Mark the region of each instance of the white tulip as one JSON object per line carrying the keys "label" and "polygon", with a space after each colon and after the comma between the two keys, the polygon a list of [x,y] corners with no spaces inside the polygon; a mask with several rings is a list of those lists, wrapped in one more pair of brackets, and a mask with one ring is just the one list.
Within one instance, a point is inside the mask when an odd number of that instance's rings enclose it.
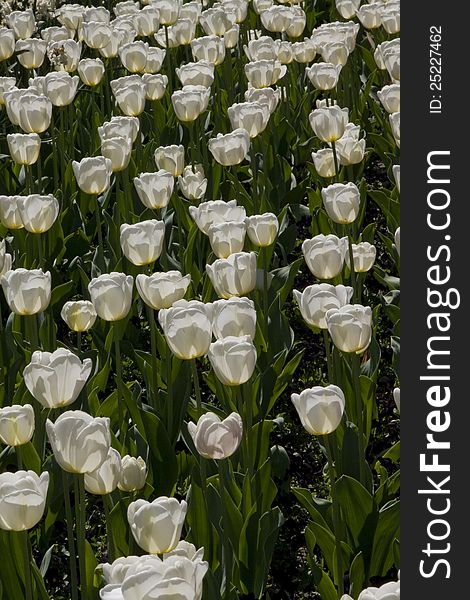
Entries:
{"label": "white tulip", "polygon": [[15,473],[5,472],[0,474],[0,529],[11,531],[25,531],[33,528],[41,519],[44,513],[49,482],[49,472],[44,472],[39,476],[33,471],[20,470]]}
{"label": "white tulip", "polygon": [[192,438],[197,451],[203,458],[218,460],[224,459],[232,455],[238,448],[241,442],[243,434],[243,424],[240,415],[234,411],[222,421],[215,413],[209,412],[200,416],[196,425],[192,422],[188,423],[188,430]]}
{"label": "white tulip", "polygon": [[165,308],[169,308],[176,302],[183,299],[191,280],[190,275],[183,276],[179,271],[166,271],[168,272],[154,273],[149,276],[142,274],[137,275],[136,280],[136,286],[139,294],[143,301],[154,310],[159,310]]}
{"label": "white tulip", "polygon": [[15,447],[28,443],[31,439],[34,433],[35,423],[34,408],[29,404],[19,405],[6,406],[0,409],[0,441],[4,444]]}
{"label": "white tulip", "polygon": [[256,286],[256,253],[239,252],[231,255],[226,259],[218,259],[211,265],[206,265],[206,270],[214,288],[219,297],[227,299],[233,296],[243,296],[253,291]]}
{"label": "white tulip", "polygon": [[343,391],[337,385],[329,385],[325,387],[316,386],[310,389],[305,390],[300,394],[292,394],[291,399],[296,409],[304,428],[310,433],[314,435],[327,435],[333,432],[337,428],[341,421],[345,407],[345,399]]}
{"label": "white tulip", "polygon": [[210,345],[208,352],[208,357],[216,375],[223,385],[232,386],[242,385],[250,379],[256,366],[257,353],[250,336],[236,337],[230,336],[218,340]]}

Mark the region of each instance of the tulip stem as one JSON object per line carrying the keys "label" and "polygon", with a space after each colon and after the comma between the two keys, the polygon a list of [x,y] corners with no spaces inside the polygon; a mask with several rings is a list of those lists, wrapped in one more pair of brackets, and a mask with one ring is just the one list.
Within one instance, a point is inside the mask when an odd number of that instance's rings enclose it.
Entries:
{"label": "tulip stem", "polygon": [[339,181],[339,165],[338,160],[336,146],[336,144],[333,140],[331,143],[331,147],[333,152],[333,156],[335,171],[335,177],[336,181]]}
{"label": "tulip stem", "polygon": [[338,598],[342,598],[344,591],[343,577],[342,554],[340,533],[340,519],[339,506],[336,494],[336,485],[335,470],[333,464],[333,455],[331,446],[329,436],[325,434],[324,439],[327,455],[329,476],[330,480],[330,492],[332,501],[333,521],[333,525],[335,538],[336,556],[336,572],[335,577],[338,590]]}
{"label": "tulip stem", "polygon": [[196,359],[191,359],[191,369],[193,381],[196,400],[196,405],[199,418],[202,414],[202,406],[201,393],[199,383],[197,368]]}
{"label": "tulip stem", "polygon": [[19,534],[21,541],[22,548],[23,554],[24,566],[25,588],[25,600],[33,600],[32,588],[31,567],[31,562],[29,542],[29,536],[28,531],[20,531]]}
{"label": "tulip stem", "polygon": [[111,500],[108,494],[102,496],[105,515],[106,530],[107,538],[107,554],[108,562],[113,563],[115,555],[114,548],[114,540],[112,530],[112,526],[110,516],[110,509],[108,504]]}
{"label": "tulip stem", "polygon": [[78,583],[76,559],[76,550],[73,526],[73,519],[70,499],[69,482],[67,472],[61,469],[62,473],[62,484],[64,496],[65,511],[66,517],[67,535],[71,576],[71,600],[78,600]]}
{"label": "tulip stem", "polygon": [[258,214],[259,210],[258,193],[257,168],[256,153],[254,145],[254,140],[252,140],[251,151],[251,159],[252,181],[252,192],[253,202],[254,214]]}
{"label": "tulip stem", "polygon": [[269,327],[269,312],[268,289],[268,271],[269,267],[268,256],[268,248],[264,248],[260,250],[263,254],[263,260],[264,264],[263,273],[263,309],[265,324],[265,340],[267,344],[269,337],[269,333],[268,329]]}
{"label": "tulip stem", "polygon": [[150,306],[146,305],[147,316],[149,323],[150,328],[152,365],[152,381],[147,383],[152,388],[149,392],[149,399],[151,399],[151,403],[156,410],[156,402],[158,386],[157,352],[156,333],[156,327],[154,315],[154,311]]}
{"label": "tulip stem", "polygon": [[166,376],[167,392],[168,414],[168,422],[169,430],[173,437],[173,405],[172,382],[172,352],[167,342],[166,345]]}
{"label": "tulip stem", "polygon": [[353,297],[355,297],[357,292],[356,287],[356,273],[354,267],[354,262],[352,244],[352,239],[350,235],[348,235],[348,248],[350,267],[350,282],[351,286],[353,289]]}
{"label": "tulip stem", "polygon": [[225,584],[225,590],[230,590],[231,586],[231,580],[233,564],[232,559],[233,553],[230,548],[229,536],[230,528],[230,523],[227,512],[226,494],[229,494],[229,481],[227,476],[226,469],[228,458],[224,459],[216,460],[218,467],[220,494],[222,509],[222,546],[223,554],[221,562],[224,568],[225,576],[224,580]]}
{"label": "tulip stem", "polygon": [[17,460],[17,469],[19,470],[23,470],[23,463],[21,449],[21,445],[19,445],[15,447],[15,449]]}
{"label": "tulip stem", "polygon": [[358,443],[359,465],[360,481],[362,485],[365,485],[365,478],[364,463],[365,459],[363,425],[363,415],[362,398],[360,382],[360,356],[352,352],[351,356],[353,384],[354,388],[356,403],[357,422],[358,430]]}
{"label": "tulip stem", "polygon": [[169,43],[168,26],[164,24],[165,36],[166,58],[166,63],[168,74],[167,72],[168,80],[168,89],[170,97],[171,97],[173,91],[172,70],[172,64]]}
{"label": "tulip stem", "polygon": [[333,385],[334,381],[334,372],[331,357],[331,346],[329,334],[327,329],[323,329],[323,336],[325,347],[325,351],[327,363],[328,383]]}
{"label": "tulip stem", "polygon": [[80,579],[81,600],[88,600],[88,593],[86,575],[85,541],[86,498],[84,486],[84,474],[77,474],[74,480],[75,509],[76,511],[76,530],[79,559]]}
{"label": "tulip stem", "polygon": [[117,397],[119,420],[119,429],[122,434],[122,439],[124,443],[126,435],[126,430],[125,426],[123,409],[122,378],[122,367],[121,360],[120,347],[119,332],[117,331],[116,322],[113,325],[113,331],[115,351],[116,372],[117,388]]}

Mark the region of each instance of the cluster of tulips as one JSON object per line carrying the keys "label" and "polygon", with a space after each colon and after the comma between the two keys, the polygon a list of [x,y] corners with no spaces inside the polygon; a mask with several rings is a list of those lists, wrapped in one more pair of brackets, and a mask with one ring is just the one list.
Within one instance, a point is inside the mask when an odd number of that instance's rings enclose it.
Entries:
{"label": "cluster of tulips", "polygon": [[[316,4],[259,0],[110,2],[89,6],[48,1],[31,8],[6,6],[0,31],[0,283],[0,443],[0,551],[9,556],[0,567],[0,581],[9,598],[49,599],[48,565],[57,551],[57,524],[65,523],[68,554],[67,595],[74,600],[206,600],[267,597],[270,566],[283,516],[276,503],[277,479],[285,475],[286,451],[269,443],[272,430],[283,427],[275,405],[289,385],[304,356],[286,316],[289,299],[294,298],[301,316],[322,349],[322,367],[291,400],[306,431],[316,437],[326,458],[329,498],[316,499],[309,490],[292,490],[312,518],[305,532],[313,585],[324,600],[399,599],[399,580],[368,588],[371,577],[393,578],[399,566],[397,445],[387,451],[394,471],[367,462],[367,448],[378,409],[375,397],[381,357],[376,328],[382,311],[393,324],[392,347],[398,351],[399,262],[400,20],[398,1],[325,0]],[[88,520],[92,506],[98,507],[106,533],[106,549],[98,551]],[[375,159],[391,178],[381,190],[369,186],[367,165]],[[301,291],[292,288],[304,264],[313,281]],[[312,238],[298,240],[296,223],[308,221]],[[371,281],[382,287],[382,305],[370,291]],[[358,517],[350,499],[363,504]],[[381,217],[371,217],[371,201]],[[399,412],[399,387],[393,394]]]}

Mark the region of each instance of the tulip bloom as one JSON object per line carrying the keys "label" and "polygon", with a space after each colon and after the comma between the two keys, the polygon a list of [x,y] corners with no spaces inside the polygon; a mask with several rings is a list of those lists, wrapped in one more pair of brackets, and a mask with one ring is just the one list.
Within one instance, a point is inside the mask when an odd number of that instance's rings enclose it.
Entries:
{"label": "tulip bloom", "polygon": [[208,143],[209,149],[215,160],[223,166],[239,165],[247,157],[250,147],[250,137],[248,133],[245,129],[236,129],[230,133],[224,135],[219,133],[216,138],[210,139]]}
{"label": "tulip bloom", "polygon": [[256,332],[256,325],[257,317],[254,302],[248,298],[240,297],[234,297],[229,299],[218,300],[212,303],[212,329],[216,338],[219,339],[230,337],[242,337],[254,339]]}
{"label": "tulip bloom", "polygon": [[17,203],[19,213],[24,227],[28,232],[38,234],[48,231],[52,226],[56,220],[60,210],[58,201],[52,194],[46,195],[33,194],[23,197],[19,197]]}
{"label": "tulip bloom", "polygon": [[82,361],[73,353],[69,349],[60,348],[52,353],[37,351],[33,352],[30,363],[24,368],[23,375],[26,386],[33,397],[43,406],[47,408],[59,408],[69,405],[77,399],[92,371],[92,361],[88,357]]}
{"label": "tulip bloom", "polygon": [[78,73],[82,82],[86,85],[90,87],[96,87],[101,81],[105,71],[105,67],[101,59],[97,58],[98,59],[83,59],[79,61],[78,68]]}
{"label": "tulip bloom", "polygon": [[106,191],[109,187],[112,170],[112,161],[102,156],[91,157],[83,158],[80,162],[72,161],[73,171],[78,185],[83,192],[92,195],[99,195]]}
{"label": "tulip bloom", "polygon": [[159,554],[170,551],[175,548],[179,541],[187,510],[187,503],[183,500],[179,503],[177,499],[162,496],[157,498],[151,503],[141,499],[131,503],[128,508],[127,516],[132,534],[138,545],[147,552],[154,554]]}
{"label": "tulip bloom", "polygon": [[20,268],[15,270],[11,270],[1,277],[1,283],[5,296],[7,302],[11,311],[20,315],[33,315],[44,311],[49,305],[51,294],[51,276],[49,270],[45,273],[40,269],[27,270],[27,269]]}
{"label": "tulip bloom", "polygon": [[354,17],[356,13],[360,6],[361,0],[335,0],[335,4],[337,9],[341,16],[345,19],[350,19]]}
{"label": "tulip bloom", "polygon": [[104,495],[113,492],[116,488],[119,481],[121,470],[121,458],[119,452],[113,448],[109,448],[107,457],[97,469],[93,471],[85,473],[84,480],[85,489],[90,493],[97,495]]}
{"label": "tulip bloom", "polygon": [[9,531],[25,531],[33,528],[41,519],[44,513],[49,482],[49,474],[46,470],[39,476],[33,471],[20,470],[14,473],[6,472],[0,474],[0,528]]}
{"label": "tulip bloom", "polygon": [[207,353],[211,342],[212,333],[210,317],[211,315],[211,306],[195,300],[190,301],[180,300],[173,304],[171,308],[159,310],[158,319],[163,330],[167,342],[172,352],[179,358],[185,360],[190,360],[202,356]]}
{"label": "tulip bloom", "polygon": [[26,69],[38,69],[43,64],[47,47],[47,42],[37,38],[30,38],[26,39],[21,39],[16,42],[15,51],[17,54],[19,63]]}
{"label": "tulip bloom", "polygon": [[245,129],[248,133],[250,138],[254,138],[264,131],[269,121],[270,113],[266,106],[258,102],[244,102],[242,103],[235,104],[228,108],[228,113],[232,128],[235,129]]}
{"label": "tulip bloom", "polygon": [[333,89],[336,87],[342,67],[331,63],[316,63],[306,69],[306,73],[315,88],[324,91]]}
{"label": "tulip bloom", "polygon": [[109,418],[98,417],[94,418],[87,413],[78,410],[63,412],[53,424],[48,418],[46,422],[46,431],[56,460],[60,467],[69,473],[89,473],[95,471],[107,458],[111,442],[111,436],[109,426]]}
{"label": "tulip bloom", "polygon": [[52,103],[46,96],[42,96],[32,92],[25,92],[17,99],[17,122],[21,129],[26,133],[43,133],[50,125],[52,113]]}
{"label": "tulip bloom", "polygon": [[191,49],[194,61],[204,60],[216,66],[222,63],[225,57],[225,47],[223,39],[214,35],[205,36],[196,38],[191,41]]}
{"label": "tulip bloom", "polygon": [[241,385],[250,379],[256,366],[257,354],[255,347],[252,342],[251,337],[247,336],[241,337],[234,337],[230,336],[221,339],[211,344],[208,353],[208,357],[217,377],[223,385],[234,386]]}
{"label": "tulip bloom", "polygon": [[318,386],[305,390],[300,394],[292,394],[291,399],[296,409],[302,424],[306,431],[314,435],[326,435],[331,433],[337,428],[341,421],[345,407],[345,399],[343,391],[335,385],[329,385],[325,387]]}
{"label": "tulip bloom", "polygon": [[349,303],[353,293],[353,287],[340,285],[334,286],[327,283],[309,285],[302,293],[293,289],[293,294],[298,305],[303,318],[309,326],[315,327],[321,329],[327,329],[327,325],[325,317],[327,310],[335,308],[339,309]]}
{"label": "tulip bloom", "polygon": [[348,304],[338,309],[331,309],[327,312],[325,317],[329,332],[336,347],[343,352],[360,354],[364,352],[370,344],[372,336],[372,311],[370,307],[365,307],[361,305],[352,305]]}
{"label": "tulip bloom", "polygon": [[154,157],[157,168],[168,172],[175,177],[179,176],[183,173],[184,165],[184,146],[180,145],[172,145],[164,147],[158,147],[155,151]]}
{"label": "tulip bloom", "polygon": [[226,258],[232,254],[243,250],[244,242],[246,234],[246,226],[244,222],[232,221],[226,221],[228,222],[214,224],[209,227],[208,233],[210,244],[215,255],[219,258]]}
{"label": "tulip bloom", "polygon": [[207,235],[211,226],[215,224],[223,223],[228,221],[239,222],[244,222],[246,216],[246,212],[244,206],[237,206],[236,200],[232,200],[227,202],[220,200],[218,201],[209,201],[201,203],[198,207],[190,206],[189,211],[191,217],[196,223],[200,230]]}
{"label": "tulip bloom", "polygon": [[400,226],[395,232],[394,237],[395,245],[397,249],[398,254],[400,257]]}
{"label": "tulip bloom", "polygon": [[35,420],[33,407],[29,404],[23,405],[13,405],[0,408],[0,441],[4,444],[15,447],[25,444],[30,441],[33,435],[35,426]]}
{"label": "tulip bloom", "polygon": [[101,151],[102,155],[111,161],[111,167],[113,172],[120,172],[126,169],[130,162],[132,147],[132,141],[128,138],[117,137],[113,138],[106,138],[101,145]]}
{"label": "tulip bloom", "polygon": [[376,93],[382,105],[387,112],[387,113],[391,114],[396,112],[400,112],[400,83],[385,86]]}
{"label": "tulip bloom", "polygon": [[98,134],[102,143],[106,139],[117,137],[123,137],[130,140],[134,143],[139,132],[140,124],[138,117],[120,116],[113,116],[110,121],[103,123],[103,125],[98,128]]}
{"label": "tulip bloom", "polygon": [[336,173],[333,151],[329,148],[319,150],[318,152],[312,152],[311,157],[317,172],[321,177],[328,178],[334,177]]}
{"label": "tulip bloom", "polygon": [[209,89],[214,80],[214,64],[204,60],[199,60],[201,61],[187,63],[182,65],[174,70],[183,87],[188,85],[199,86],[203,86]]}
{"label": "tulip bloom", "polygon": [[0,29],[0,61],[4,61],[9,59],[13,54],[15,50],[15,36],[14,32],[10,29],[2,27]]}
{"label": "tulip bloom", "polygon": [[188,423],[188,430],[192,438],[197,451],[203,458],[218,460],[224,459],[232,455],[238,448],[241,442],[243,434],[243,424],[240,415],[234,411],[222,421],[215,413],[209,412],[202,415],[198,420],[197,425],[192,422]]}
{"label": "tulip bloom", "polygon": [[166,75],[154,74],[144,74],[142,77],[142,81],[144,85],[145,89],[145,96],[147,100],[153,101],[161,99],[164,96],[168,82],[168,78]]}
{"label": "tulip bloom", "polygon": [[279,79],[283,78],[287,71],[287,67],[276,60],[261,60],[253,62],[247,63],[244,68],[246,76],[251,86],[258,89],[261,88],[269,87],[276,84]]}
{"label": "tulip bloom", "polygon": [[332,279],[341,273],[344,264],[345,256],[348,246],[348,241],[346,237],[340,238],[334,235],[326,235],[320,234],[309,240],[305,240],[302,245],[302,250],[307,266],[314,276],[320,279]]}
{"label": "tulip bloom", "polygon": [[180,90],[175,91],[171,97],[173,108],[178,119],[183,122],[191,122],[197,119],[207,108],[210,97],[210,89],[203,86],[186,85]]}
{"label": "tulip bloom", "polygon": [[396,405],[398,411],[400,412],[400,389],[399,387],[395,387],[393,391],[393,395],[394,401]]}
{"label": "tulip bloom", "polygon": [[245,222],[249,239],[256,247],[267,247],[273,244],[277,235],[279,227],[279,223],[277,217],[272,213],[263,213],[265,214],[246,217]]}
{"label": "tulip bloom", "polygon": [[54,106],[62,107],[71,104],[75,97],[80,79],[78,76],[71,76],[66,72],[53,72],[47,74],[44,78],[44,90],[45,94],[50,100]]}
{"label": "tulip bloom", "polygon": [[153,219],[140,222],[133,225],[126,224],[122,224],[120,228],[120,241],[123,252],[130,262],[139,266],[150,264],[156,261],[162,252],[164,240],[165,226],[163,221]]}
{"label": "tulip bloom", "polygon": [[134,42],[122,45],[119,50],[119,56],[125,69],[132,73],[139,73],[143,72],[146,64],[149,45],[141,40]]}
{"label": "tulip bloom", "polygon": [[227,259],[218,259],[211,265],[206,265],[206,270],[217,294],[222,298],[228,299],[234,296],[242,296],[251,292],[256,286],[256,255],[253,251],[249,253],[243,252],[231,254]]}
{"label": "tulip bloom", "polygon": [[142,274],[137,275],[136,280],[136,286],[139,294],[143,301],[154,310],[170,308],[176,302],[183,299],[191,280],[190,275],[183,276],[179,271],[169,271],[167,272],[155,273],[149,276]]}
{"label": "tulip bloom", "polygon": [[348,123],[348,109],[335,105],[330,107],[318,108],[311,112],[309,116],[310,124],[315,135],[323,142],[334,142],[340,139],[344,133],[346,126]]}
{"label": "tulip bloom", "polygon": [[201,200],[205,195],[207,187],[207,179],[205,177],[202,165],[186,166],[182,175],[178,177],[178,188],[187,200]]}
{"label": "tulip bloom", "polygon": [[21,196],[10,196],[0,195],[0,220],[3,225],[10,230],[21,229],[23,228],[23,224],[18,207],[18,202],[21,198]]}
{"label": "tulip bloom", "polygon": [[[375,261],[376,255],[376,247],[368,242],[362,242],[358,244],[352,244],[353,261],[354,265],[354,271],[360,273],[369,271],[372,267]],[[350,262],[349,253],[347,253],[345,258],[348,268],[350,268]]]}
{"label": "tulip bloom", "polygon": [[124,273],[112,272],[110,273],[101,275],[91,280],[88,286],[88,290],[90,294],[91,300],[99,317],[107,321],[117,321],[122,319],[129,313],[132,301],[133,277]]}
{"label": "tulip bloom", "polygon": [[167,171],[161,169],[156,173],[142,173],[137,177],[134,178],[134,186],[141,201],[147,208],[158,209],[166,207],[170,200],[174,187],[174,178],[172,174]]}
{"label": "tulip bloom", "polygon": [[322,199],[326,211],[331,220],[336,223],[343,224],[349,224],[353,222],[359,214],[360,206],[360,191],[354,183],[350,182],[346,184],[336,183],[321,190]]}
{"label": "tulip bloom", "polygon": [[118,484],[118,488],[122,491],[129,492],[133,492],[141,489],[145,486],[147,473],[147,467],[145,461],[140,456],[136,458],[126,455],[121,460],[121,469]]}
{"label": "tulip bloom", "polygon": [[18,164],[23,165],[33,165],[38,159],[40,150],[41,140],[38,134],[34,133],[28,134],[8,134],[7,137],[8,148],[13,161]]}
{"label": "tulip bloom", "polygon": [[97,314],[91,301],[69,301],[64,304],[61,312],[61,316],[71,330],[78,332],[88,331],[94,324],[97,318]]}

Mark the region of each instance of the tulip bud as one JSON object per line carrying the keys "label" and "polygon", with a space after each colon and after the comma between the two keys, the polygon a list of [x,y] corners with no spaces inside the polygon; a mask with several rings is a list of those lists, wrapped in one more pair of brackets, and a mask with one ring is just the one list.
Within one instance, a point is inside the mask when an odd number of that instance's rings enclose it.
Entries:
{"label": "tulip bud", "polygon": [[214,224],[223,223],[229,221],[233,221],[244,222],[246,216],[246,212],[244,206],[237,206],[235,199],[228,202],[221,201],[209,201],[201,203],[198,207],[190,206],[189,211],[191,217],[196,223],[200,230],[207,235],[211,226]]}
{"label": "tulip bud", "polygon": [[179,120],[183,122],[191,122],[197,119],[199,115],[203,113],[207,108],[210,97],[210,89],[203,86],[196,86],[188,85],[174,92],[171,97],[172,104],[176,115]]}
{"label": "tulip bud", "polygon": [[140,222],[133,225],[126,224],[122,224],[120,228],[120,243],[124,254],[130,262],[138,266],[147,265],[155,262],[162,252],[164,240],[165,226],[163,221],[153,219]]}
{"label": "tulip bud", "polygon": [[181,145],[171,145],[164,147],[160,146],[155,151],[154,157],[157,168],[169,172],[174,178],[182,174],[184,169],[184,147]]}
{"label": "tulip bud", "polygon": [[315,88],[324,91],[334,89],[337,84],[341,70],[341,66],[323,62],[324,63],[317,63],[306,69],[306,73]]}
{"label": "tulip bud", "polygon": [[88,331],[94,324],[96,320],[97,314],[93,305],[90,301],[69,301],[64,304],[61,312],[61,316],[71,330],[78,332]]}
{"label": "tulip bud", "polygon": [[179,503],[177,499],[161,496],[151,502],[140,499],[130,504],[128,508],[127,516],[132,534],[138,545],[147,552],[154,554],[159,554],[171,551],[179,542],[187,510],[187,503],[183,500]]}
{"label": "tulip bud", "polygon": [[279,227],[279,223],[277,217],[272,213],[263,213],[265,214],[246,217],[245,222],[249,239],[255,246],[262,247],[267,247],[273,244],[277,235]]}
{"label": "tulip bud", "polygon": [[155,173],[142,173],[137,177],[134,178],[134,186],[141,201],[147,208],[155,209],[159,209],[167,206],[173,193],[174,183],[174,178],[172,174],[162,169]]}
{"label": "tulip bud", "polygon": [[214,288],[219,297],[227,299],[233,296],[242,296],[251,292],[256,286],[256,253],[239,252],[231,255],[225,259],[218,259],[211,265],[206,265],[206,270]]}
{"label": "tulip bud", "polygon": [[334,308],[339,308],[349,303],[353,293],[353,287],[340,285],[334,286],[327,283],[309,285],[302,293],[293,289],[293,294],[296,300],[303,318],[309,326],[321,329],[327,329],[327,325],[325,317],[327,310]]}
{"label": "tulip bud", "polygon": [[291,399],[296,409],[302,424],[308,433],[315,435],[326,435],[332,433],[339,425],[341,421],[345,407],[345,399],[343,391],[335,385],[329,385],[325,387],[317,386],[305,390],[300,394],[292,394]]}
{"label": "tulip bud", "polygon": [[249,336],[239,337],[234,337],[230,336],[221,339],[211,344],[208,353],[208,357],[216,375],[223,385],[236,386],[247,382],[251,377],[254,371],[256,365],[257,355],[256,350]]}
{"label": "tulip bud", "polygon": [[254,339],[256,332],[256,325],[257,317],[254,302],[248,298],[240,297],[234,297],[227,300],[218,300],[212,303],[212,329],[216,338],[219,339],[230,337],[242,337]]}
{"label": "tulip bud", "polygon": [[398,254],[400,257],[400,227],[395,231],[394,238],[394,239]]}
{"label": "tulip bud", "polygon": [[28,443],[33,436],[35,424],[35,420],[33,407],[29,404],[23,405],[13,405],[0,408],[0,441],[4,444],[15,447]]}
{"label": "tulip bud", "polygon": [[[354,267],[355,272],[361,273],[369,271],[372,267],[375,261],[376,255],[376,247],[367,242],[363,242],[358,244],[352,244],[352,248]],[[349,269],[350,267],[350,262],[349,253],[346,253],[345,260]]]}
{"label": "tulip bud", "polygon": [[126,455],[121,460],[121,470],[118,484],[118,488],[122,491],[129,492],[133,492],[141,489],[145,486],[147,473],[147,467],[145,461],[140,456],[136,458]]}
{"label": "tulip bud", "polygon": [[179,271],[166,271],[168,272],[156,273],[149,276],[142,274],[137,275],[136,280],[136,286],[139,294],[143,301],[154,310],[170,308],[177,301],[183,299],[191,280],[190,275],[182,276]]}
{"label": "tulip bud", "polygon": [[344,133],[348,120],[348,109],[335,105],[329,107],[319,108],[312,111],[309,115],[310,124],[315,135],[323,142],[334,142],[340,139]]}
{"label": "tulip bud", "polygon": [[74,402],[78,397],[92,371],[92,361],[88,358],[82,361],[68,349],[60,348],[53,353],[37,351],[33,352],[30,363],[24,368],[23,375],[26,386],[33,397],[43,406],[47,408],[61,408]]}
{"label": "tulip bud", "polygon": [[221,460],[229,457],[237,450],[241,442],[243,434],[243,424],[240,415],[234,411],[222,421],[215,413],[209,412],[202,415],[198,420],[197,425],[192,422],[188,423],[188,430],[192,438],[197,451],[203,457],[207,459]]}
{"label": "tulip bud", "polygon": [[113,448],[110,448],[107,456],[101,465],[96,470],[85,473],[84,480],[85,489],[90,493],[98,495],[104,495],[113,492],[116,488],[119,481],[121,470],[121,458],[119,452]]}
{"label": "tulip bud", "polygon": [[33,194],[23,197],[19,197],[17,201],[18,210],[24,227],[28,232],[38,234],[48,231],[54,223],[59,213],[59,204],[56,198],[52,194],[46,195]]}
{"label": "tulip bud", "polygon": [[107,321],[117,321],[123,319],[129,312],[131,307],[132,301],[133,277],[124,273],[112,272],[92,279],[88,286],[88,290],[90,294],[91,300],[99,317]]}
{"label": "tulip bud", "polygon": [[400,165],[394,165],[392,171],[393,171],[393,175],[399,192],[400,192]]}
{"label": "tulip bud", "polygon": [[250,138],[248,132],[244,129],[236,129],[230,133],[224,135],[219,133],[216,138],[209,139],[208,146],[210,151],[216,161],[224,166],[231,166],[239,164],[247,157],[250,147]]}
{"label": "tulip bud", "polygon": [[321,177],[328,178],[334,177],[336,173],[334,158],[334,154],[332,150],[328,148],[325,148],[311,154],[314,165],[317,172]]}
{"label": "tulip bud", "polygon": [[159,310],[158,319],[162,327],[165,338],[172,352],[179,358],[185,360],[190,360],[202,356],[207,353],[210,345],[212,336],[211,320],[211,306],[195,300],[192,301],[180,300],[173,304],[171,308]]}
{"label": "tulip bud", "polygon": [[314,276],[320,279],[332,279],[341,273],[343,267],[348,241],[346,237],[340,238],[334,235],[326,235],[320,234],[309,240],[305,240],[302,245],[302,250],[307,266]]}
{"label": "tulip bud", "polygon": [[330,309],[326,314],[326,321],[329,332],[336,347],[340,350],[344,352],[360,354],[366,350],[370,343],[372,335],[372,311],[370,307],[365,307],[361,305],[352,305],[348,304],[338,309]]}
{"label": "tulip bud", "polygon": [[207,187],[207,180],[205,177],[202,165],[186,166],[181,177],[178,177],[178,187],[186,199],[191,200],[199,200],[204,197]]}
{"label": "tulip bud", "polygon": [[107,138],[101,143],[101,152],[103,156],[111,161],[111,167],[113,172],[120,172],[126,169],[129,164],[131,156],[132,146],[131,140],[129,138],[119,137]]}
{"label": "tulip bud", "polygon": [[83,158],[80,162],[72,161],[72,165],[75,177],[78,185],[83,192],[92,195],[99,195],[106,191],[109,187],[112,170],[112,161],[102,156],[91,157]]}
{"label": "tulip bud", "polygon": [[48,418],[46,422],[46,431],[56,460],[60,467],[69,473],[89,473],[96,470],[107,458],[111,442],[111,436],[109,426],[109,418],[93,417],[81,410],[63,412],[53,424]]}
{"label": "tulip bud", "polygon": [[25,531],[33,528],[41,519],[44,513],[49,482],[49,472],[44,472],[39,476],[33,471],[20,470],[15,473],[5,472],[0,474],[0,529],[11,531]]}
{"label": "tulip bud", "polygon": [[16,314],[23,315],[33,315],[44,311],[49,305],[51,294],[51,276],[49,270],[45,273],[40,269],[27,270],[23,268],[9,271],[1,277],[1,283],[5,297],[11,311]]}
{"label": "tulip bud", "polygon": [[321,193],[325,209],[328,215],[333,222],[341,224],[348,224],[353,222],[359,214],[360,206],[360,193],[357,187],[354,183],[350,182],[346,184],[336,183],[322,189]]}
{"label": "tulip bud", "polygon": [[90,87],[96,87],[101,81],[105,71],[104,63],[98,58],[96,59],[83,59],[79,61],[78,67],[78,71],[80,78],[84,84]]}
{"label": "tulip bud", "polygon": [[393,395],[394,401],[396,405],[398,412],[400,412],[400,389],[399,387],[395,387],[393,391]]}
{"label": "tulip bud", "polygon": [[32,165],[38,160],[41,143],[40,137],[35,133],[28,134],[8,134],[7,137],[8,148],[13,161],[18,164],[23,165]]}

